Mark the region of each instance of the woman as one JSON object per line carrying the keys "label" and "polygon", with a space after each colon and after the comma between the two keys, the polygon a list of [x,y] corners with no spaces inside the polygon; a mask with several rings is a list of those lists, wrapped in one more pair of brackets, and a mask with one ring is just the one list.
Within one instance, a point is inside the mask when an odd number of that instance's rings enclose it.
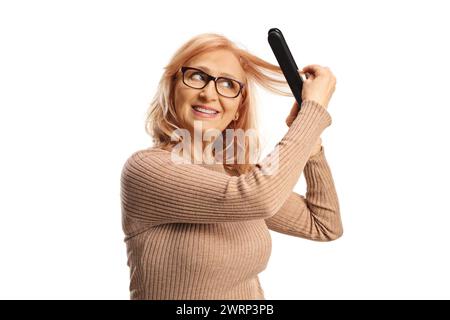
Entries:
{"label": "woman", "polygon": [[[213,141],[222,141],[225,150],[230,150],[230,144],[217,138],[223,138],[227,129],[256,129],[253,82],[255,82],[276,93],[293,96],[276,88],[287,83],[264,73],[265,70],[282,77],[281,69],[239,48],[227,38],[217,34],[204,34],[193,38],[179,49],[166,67],[156,95],[149,110],[146,129],[153,137],[153,147],[133,153],[124,165],[121,180],[122,219],[130,271],[130,299],[265,299],[257,274],[265,269],[271,252],[271,239],[268,229],[294,236],[319,241],[331,241],[343,235],[337,196],[332,176],[321,145],[320,133],[331,124],[331,117],[326,109],[337,82],[329,69],[316,65],[307,66],[300,73],[310,76],[304,81],[301,111],[295,102],[286,121],[289,129],[273,151],[259,163],[251,163],[247,153],[244,163],[217,162],[212,164],[204,162],[197,163],[206,147],[205,143],[194,143],[189,145],[191,163],[174,161],[173,152],[180,142],[189,142],[196,133],[204,134],[208,129],[222,133]],[[308,189],[305,197],[292,191],[303,171]],[[250,150],[250,143],[259,152],[259,142],[243,142],[234,149],[235,142],[233,138],[232,153]],[[276,159],[277,170],[268,171]],[[227,159],[222,152],[209,152]],[[190,134],[179,135],[180,129]]]}

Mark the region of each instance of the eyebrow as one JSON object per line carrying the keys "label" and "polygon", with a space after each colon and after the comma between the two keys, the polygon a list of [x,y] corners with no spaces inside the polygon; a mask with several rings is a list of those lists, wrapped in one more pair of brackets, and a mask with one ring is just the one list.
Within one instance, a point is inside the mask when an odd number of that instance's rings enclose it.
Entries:
{"label": "eyebrow", "polygon": [[[244,83],[243,81],[236,79],[233,75],[226,73],[222,73],[219,75],[227,76],[242,83]],[[202,69],[209,73],[211,73],[211,71],[208,67],[202,66],[197,66],[194,68]]]}

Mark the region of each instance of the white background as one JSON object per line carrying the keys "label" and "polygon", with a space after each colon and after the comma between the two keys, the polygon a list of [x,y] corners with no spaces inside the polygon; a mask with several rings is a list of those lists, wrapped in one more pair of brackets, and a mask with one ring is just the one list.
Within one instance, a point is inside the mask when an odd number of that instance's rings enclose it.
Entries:
{"label": "white background", "polygon": [[[267,42],[267,30],[275,26],[281,29],[300,68],[313,63],[330,67],[337,79],[336,90],[328,107],[333,123],[322,134],[326,157],[332,170],[339,197],[344,227],[344,236],[335,242],[319,243],[272,232],[273,248],[268,268],[259,276],[267,299],[345,299],[450,298],[449,210],[449,85],[449,5],[444,1],[228,1],[224,2],[206,1],[1,1],[0,6],[0,256],[0,299],[129,299],[129,274],[121,224],[120,199],[120,173],[125,160],[135,151],[149,147],[152,142],[144,130],[144,116],[164,68],[176,49],[193,36],[206,32],[219,32],[256,55],[272,63],[277,63]],[[258,87],[261,127],[267,154],[287,130],[284,122],[294,99],[272,94]],[[302,176],[295,190],[304,194],[305,184]]]}

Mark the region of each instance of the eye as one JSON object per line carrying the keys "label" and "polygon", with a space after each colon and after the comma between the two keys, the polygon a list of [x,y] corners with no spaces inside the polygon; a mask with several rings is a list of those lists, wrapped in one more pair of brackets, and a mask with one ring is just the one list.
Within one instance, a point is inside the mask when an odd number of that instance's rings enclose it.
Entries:
{"label": "eye", "polygon": [[226,79],[222,79],[220,83],[221,85],[231,89],[235,87],[233,86],[235,86],[233,81]]}
{"label": "eye", "polygon": [[191,76],[192,79],[197,79],[195,78],[196,76],[198,80],[205,80],[206,78],[206,76],[201,72],[193,72],[193,74]]}
{"label": "eye", "polygon": [[233,87],[233,83],[231,81],[228,80],[224,82],[228,85],[228,87],[232,88]]}

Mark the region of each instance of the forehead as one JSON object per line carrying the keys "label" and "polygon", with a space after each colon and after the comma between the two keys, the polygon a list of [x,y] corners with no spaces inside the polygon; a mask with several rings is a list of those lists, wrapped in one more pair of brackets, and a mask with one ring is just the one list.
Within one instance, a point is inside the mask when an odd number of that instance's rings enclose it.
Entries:
{"label": "forehead", "polygon": [[192,58],[186,65],[191,67],[195,67],[203,70],[216,76],[227,76],[239,80],[244,81],[245,77],[244,75],[244,71],[241,66],[238,59],[234,54],[227,50],[217,50],[209,52],[203,53]]}

